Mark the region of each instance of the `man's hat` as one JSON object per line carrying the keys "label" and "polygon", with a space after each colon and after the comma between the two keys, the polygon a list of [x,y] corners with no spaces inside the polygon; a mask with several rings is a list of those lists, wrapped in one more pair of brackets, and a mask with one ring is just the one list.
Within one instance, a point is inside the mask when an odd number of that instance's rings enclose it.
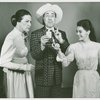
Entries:
{"label": "man's hat", "polygon": [[38,9],[36,13],[36,17],[39,22],[39,23],[43,24],[43,14],[48,11],[52,11],[56,13],[56,20],[55,24],[59,23],[61,21],[63,14],[63,12],[61,8],[57,5],[53,5],[49,3],[48,3],[44,5]]}

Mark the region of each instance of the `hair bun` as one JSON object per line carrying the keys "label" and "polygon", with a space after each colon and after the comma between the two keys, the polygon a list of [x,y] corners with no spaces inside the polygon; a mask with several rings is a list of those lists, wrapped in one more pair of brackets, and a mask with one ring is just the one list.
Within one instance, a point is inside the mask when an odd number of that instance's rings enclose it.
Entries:
{"label": "hair bun", "polygon": [[16,20],[16,16],[14,14],[11,18],[11,20]]}
{"label": "hair bun", "polygon": [[11,22],[13,26],[16,26],[17,21],[16,20],[16,15],[13,15],[11,18]]}

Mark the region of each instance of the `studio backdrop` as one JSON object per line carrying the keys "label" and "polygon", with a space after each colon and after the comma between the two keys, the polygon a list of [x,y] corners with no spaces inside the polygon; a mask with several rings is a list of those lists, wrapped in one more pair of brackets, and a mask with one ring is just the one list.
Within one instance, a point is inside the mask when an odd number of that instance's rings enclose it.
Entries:
{"label": "studio backdrop", "polygon": [[[66,31],[66,33],[68,40],[70,43],[71,44],[77,42],[76,27],[76,23],[81,19],[90,19],[95,29],[95,34],[98,42],[100,42],[100,2],[50,2],[53,4],[57,4],[62,8],[63,12],[63,16],[62,21],[56,26],[59,29]],[[13,25],[12,27],[10,19],[13,14],[15,14],[16,11],[20,9],[25,9],[31,12],[32,16],[32,25],[31,30],[29,34],[31,34],[31,32],[43,26],[37,22],[39,21],[36,20],[36,12],[38,8],[47,2],[14,2],[0,2],[0,51],[6,35],[13,29]],[[63,71],[63,86],[66,87],[72,87],[74,75],[77,69],[77,67],[73,62],[68,68],[64,68]],[[29,59],[30,63],[35,64],[35,60],[30,57],[32,56],[29,56]]]}

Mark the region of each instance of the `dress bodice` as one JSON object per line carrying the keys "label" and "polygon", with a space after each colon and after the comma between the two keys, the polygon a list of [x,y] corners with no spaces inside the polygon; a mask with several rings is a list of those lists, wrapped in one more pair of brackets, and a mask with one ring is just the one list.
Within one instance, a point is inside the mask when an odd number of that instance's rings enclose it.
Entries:
{"label": "dress bodice", "polygon": [[[83,43],[80,42],[70,45],[69,50],[68,52],[73,53],[74,56],[71,56],[72,57],[74,57],[76,61],[78,68],[79,69],[86,70],[84,69],[91,70],[89,69],[97,70],[98,62],[100,48],[100,44],[95,42]],[[70,59],[70,57],[69,55],[69,58],[67,59]]]}
{"label": "dress bodice", "polygon": [[26,56],[27,56],[28,50],[28,49],[25,44],[23,33],[22,33],[18,30],[15,28],[9,33],[8,34],[5,39],[4,43],[1,50],[0,65],[6,67],[15,66],[15,63],[19,63],[18,64],[20,63],[23,64],[24,63],[28,63]]}

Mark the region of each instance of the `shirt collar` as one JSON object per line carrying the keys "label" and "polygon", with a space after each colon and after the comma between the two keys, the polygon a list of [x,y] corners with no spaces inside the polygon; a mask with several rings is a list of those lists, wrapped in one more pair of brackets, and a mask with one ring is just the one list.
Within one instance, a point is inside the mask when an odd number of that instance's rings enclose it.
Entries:
{"label": "shirt collar", "polygon": [[54,27],[50,28],[46,27],[47,30],[52,30],[54,33]]}

